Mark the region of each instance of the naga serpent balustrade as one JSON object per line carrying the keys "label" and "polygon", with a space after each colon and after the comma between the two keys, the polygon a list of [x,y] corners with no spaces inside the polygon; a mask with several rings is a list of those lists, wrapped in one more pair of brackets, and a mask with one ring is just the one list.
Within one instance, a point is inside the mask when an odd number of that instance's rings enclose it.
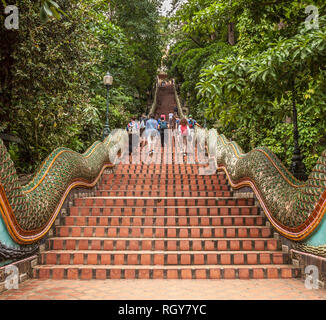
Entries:
{"label": "naga serpent balustrade", "polygon": [[23,256],[36,250],[36,243],[43,238],[50,229],[71,189],[78,187],[91,188],[95,185],[105,169],[113,166],[110,160],[123,148],[123,144],[128,143],[127,133],[123,130],[116,130],[102,142],[95,142],[83,155],[66,148],[59,148],[53,151],[43,163],[30,182],[25,186],[21,186],[13,163],[1,139],[0,140],[0,211],[1,215],[0,224],[0,260]]}
{"label": "naga serpent balustrade", "polygon": [[[2,141],[0,141],[0,260],[22,257],[32,253],[37,249],[38,242],[44,237],[53,224],[70,190],[76,186],[94,187],[105,168],[114,166],[111,161],[118,151],[128,145],[128,137],[125,130],[115,130],[102,142],[95,142],[83,155],[66,148],[60,148],[51,153],[39,169],[30,183],[22,187],[18,180],[14,165]],[[214,159],[217,170],[223,170],[226,174],[232,187],[237,189],[249,185],[255,193],[267,217],[275,229],[285,237],[296,242],[296,246],[301,250],[326,257],[326,225],[325,221],[326,201],[326,150],[320,157],[307,182],[303,183],[294,178],[277,157],[267,147],[256,148],[245,155],[241,149],[235,142],[230,142],[223,135],[219,135],[216,130],[212,129],[208,131],[202,128],[196,127],[196,136],[200,144],[207,142],[207,146],[210,157]]]}
{"label": "naga serpent balustrade", "polygon": [[224,135],[219,135],[215,129],[208,131],[197,127],[197,135],[201,136],[206,135],[208,139],[208,149],[210,156],[214,158],[217,170],[225,172],[232,187],[236,189],[247,186],[252,188],[265,214],[275,229],[285,237],[296,242],[295,246],[301,250],[326,257],[326,225],[325,221],[326,203],[326,149],[322,154],[305,183],[297,180],[285,167],[275,154],[265,147],[256,148],[245,155],[236,142],[229,142]]}

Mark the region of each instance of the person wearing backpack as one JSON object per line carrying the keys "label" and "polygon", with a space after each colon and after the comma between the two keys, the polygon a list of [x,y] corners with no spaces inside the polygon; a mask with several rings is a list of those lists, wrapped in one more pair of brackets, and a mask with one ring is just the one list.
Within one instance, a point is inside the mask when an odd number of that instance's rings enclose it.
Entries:
{"label": "person wearing backpack", "polygon": [[189,115],[188,122],[189,127],[190,131],[190,135],[193,139],[195,126],[197,123],[192,117],[192,115]]}
{"label": "person wearing backpack", "polygon": [[175,129],[178,130],[180,125],[180,119],[177,115],[175,118]]}
{"label": "person wearing backpack", "polygon": [[180,124],[178,128],[178,131],[181,136],[183,144],[183,153],[185,157],[187,154],[186,149],[187,151],[187,142],[190,136],[190,130],[187,119],[183,118],[182,120],[181,118]]}
{"label": "person wearing backpack", "polygon": [[189,115],[188,121],[189,127],[190,129],[194,129],[194,128],[197,123],[192,117],[192,115]]}
{"label": "person wearing backpack", "polygon": [[167,121],[165,121],[164,117],[161,117],[161,120],[159,124],[159,128],[161,139],[161,146],[164,147],[164,131],[169,128],[168,125]]}
{"label": "person wearing backpack", "polygon": [[169,126],[171,129],[173,127],[173,123],[171,122],[173,122],[173,118],[174,116],[173,112],[171,112],[168,114]]}
{"label": "person wearing backpack", "polygon": [[147,120],[146,125],[145,133],[147,138],[148,144],[150,148],[150,149],[149,153],[152,154],[154,153],[154,140],[156,135],[157,137],[158,133],[158,123],[153,114],[151,114],[149,120]]}
{"label": "person wearing backpack", "polygon": [[127,130],[129,138],[129,156],[132,152],[134,147],[136,147],[136,149],[139,142],[138,140],[139,130],[139,125],[135,118],[133,116],[127,126]]}
{"label": "person wearing backpack", "polygon": [[147,117],[143,114],[141,118],[140,119],[140,134],[141,142],[141,146],[145,143],[145,139],[143,137],[143,133],[146,127],[146,125]]}

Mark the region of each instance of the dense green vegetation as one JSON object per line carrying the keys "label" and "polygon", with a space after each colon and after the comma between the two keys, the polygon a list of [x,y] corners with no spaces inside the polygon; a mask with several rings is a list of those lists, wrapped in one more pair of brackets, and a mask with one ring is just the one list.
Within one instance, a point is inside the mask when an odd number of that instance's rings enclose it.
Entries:
{"label": "dense green vegetation", "polygon": [[[87,0],[81,1],[47,0],[29,1],[1,0],[0,9],[4,13],[4,5],[17,4],[20,13],[19,30],[7,30],[3,27],[5,15],[0,15],[0,133],[9,133],[22,138],[23,144],[10,144],[10,152],[20,172],[32,172],[54,148],[63,146],[82,152],[96,140],[100,139],[105,120],[106,94],[102,79],[108,70],[114,77],[114,84],[110,92],[110,128],[124,127],[131,115],[138,115],[147,110],[153,95],[153,86],[166,44],[170,43],[169,53],[165,60],[169,75],[175,79],[183,102],[198,121],[203,124],[208,118],[208,125],[217,127],[220,132],[237,141],[246,152],[257,146],[267,146],[289,165],[293,154],[292,109],[294,104],[298,111],[300,145],[307,168],[311,170],[326,144],[326,17],[326,5],[324,0],[190,0],[172,0],[174,12],[168,19],[159,15],[162,0]],[[310,5],[315,5],[319,11],[317,28],[307,28],[306,19],[312,12],[304,10]]]}
{"label": "dense green vegetation", "polygon": [[[105,120],[106,92],[102,79],[108,70],[114,77],[114,83],[110,93],[110,128],[124,127],[132,114],[139,114],[147,109],[151,98],[153,85],[161,59],[162,46],[160,34],[159,15],[160,1],[152,0],[86,0],[82,1],[44,0],[37,1],[23,0],[18,2],[7,0],[0,2],[0,40],[0,133],[9,133],[22,138],[23,144],[10,144],[10,152],[20,172],[33,172],[35,168],[54,148],[63,146],[82,152],[95,141],[100,139]],[[4,5],[16,4],[19,9],[19,30],[8,30],[4,28]]]}
{"label": "dense green vegetation", "polygon": [[[326,36],[325,1],[296,1],[275,0],[271,1],[253,0],[189,0],[178,9],[175,16],[171,18],[171,29],[174,33],[175,40],[170,49],[170,53],[166,63],[171,77],[175,77],[179,85],[182,98],[190,108],[191,113],[203,123],[204,113],[209,120],[210,125],[216,125],[221,133],[237,141],[246,152],[260,145],[267,146],[289,165],[291,161],[293,151],[292,116],[293,103],[298,110],[300,144],[306,166],[310,170],[326,145]],[[319,28],[307,28],[305,22],[311,11],[305,12],[308,5],[315,5],[319,11]]]}

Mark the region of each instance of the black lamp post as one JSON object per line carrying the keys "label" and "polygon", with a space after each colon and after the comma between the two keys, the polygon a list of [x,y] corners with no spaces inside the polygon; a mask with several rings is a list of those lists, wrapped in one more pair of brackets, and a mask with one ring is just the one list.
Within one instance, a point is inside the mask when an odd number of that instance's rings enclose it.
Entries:
{"label": "black lamp post", "polygon": [[306,173],[306,169],[304,163],[302,162],[303,158],[300,151],[299,142],[298,120],[297,118],[296,99],[296,94],[295,83],[293,79],[292,86],[292,96],[293,128],[294,146],[294,150],[291,167],[291,171],[294,176],[298,179],[303,181],[307,179]]}
{"label": "black lamp post", "polygon": [[110,134],[109,121],[109,90],[113,82],[113,78],[111,74],[108,71],[107,73],[104,77],[103,82],[107,89],[107,99],[106,118],[106,122],[104,126],[103,133],[103,140]]}

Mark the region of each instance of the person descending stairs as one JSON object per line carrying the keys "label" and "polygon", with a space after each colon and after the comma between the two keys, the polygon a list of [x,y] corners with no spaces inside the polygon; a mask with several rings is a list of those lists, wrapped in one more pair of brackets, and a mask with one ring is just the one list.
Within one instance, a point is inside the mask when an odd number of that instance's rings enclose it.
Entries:
{"label": "person descending stairs", "polygon": [[[55,227],[46,242],[46,247],[39,257],[39,265],[34,267],[34,277],[44,279],[231,279],[291,278],[300,276],[300,269],[292,265],[288,253],[282,252],[280,241],[273,237],[273,231],[253,197],[242,198],[236,197],[224,173],[214,172],[209,175],[202,175],[199,169],[207,166],[201,162],[205,156],[189,154],[185,159],[181,153],[177,152],[178,144],[174,142],[161,149],[160,139],[156,140],[157,151],[150,155],[144,151],[144,161],[138,164],[118,164],[112,173],[104,173],[98,185],[95,196],[75,199],[66,216],[60,218],[60,224]],[[161,99],[161,113],[166,102],[163,93],[159,92]],[[174,106],[175,101],[168,102],[167,114]]]}

